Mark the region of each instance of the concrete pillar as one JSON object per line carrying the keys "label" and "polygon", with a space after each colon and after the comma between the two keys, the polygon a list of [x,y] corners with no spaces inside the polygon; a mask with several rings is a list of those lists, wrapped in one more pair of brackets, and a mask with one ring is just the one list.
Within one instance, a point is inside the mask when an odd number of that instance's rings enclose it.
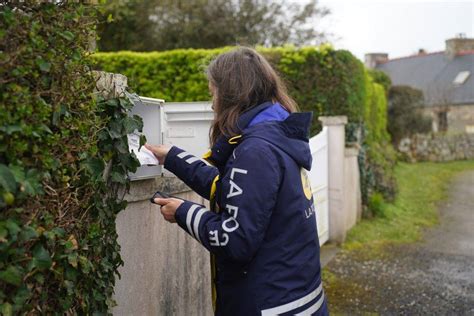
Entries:
{"label": "concrete pillar", "polygon": [[347,116],[332,116],[330,117],[318,117],[322,125],[328,129],[328,150],[329,200],[329,241],[340,243],[344,241],[346,234],[346,218],[344,210],[344,171],[345,149],[345,125],[347,122]]}
{"label": "concrete pillar", "polygon": [[359,147],[345,147],[344,186],[344,204],[346,220],[346,229],[347,231],[354,226],[361,217],[362,207],[360,185],[360,178],[358,162]]}
{"label": "concrete pillar", "polygon": [[95,93],[101,95],[105,99],[110,99],[119,97],[123,96],[125,91],[127,87],[127,77],[123,75],[99,71],[94,71],[93,74],[94,78],[96,81]]}

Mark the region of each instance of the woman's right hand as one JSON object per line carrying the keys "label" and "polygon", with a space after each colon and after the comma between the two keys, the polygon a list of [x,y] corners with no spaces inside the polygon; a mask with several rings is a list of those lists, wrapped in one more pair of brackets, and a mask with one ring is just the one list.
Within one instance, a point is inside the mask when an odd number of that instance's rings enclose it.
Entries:
{"label": "woman's right hand", "polygon": [[160,165],[163,165],[165,161],[167,155],[171,147],[167,145],[155,145],[145,144],[144,146],[154,154],[158,160]]}

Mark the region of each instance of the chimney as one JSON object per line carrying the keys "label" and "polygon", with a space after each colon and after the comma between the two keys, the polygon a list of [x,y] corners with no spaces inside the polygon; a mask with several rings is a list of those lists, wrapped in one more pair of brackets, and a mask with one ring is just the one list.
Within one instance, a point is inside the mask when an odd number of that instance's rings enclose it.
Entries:
{"label": "chimney", "polygon": [[446,45],[445,54],[448,58],[452,59],[461,52],[464,51],[469,51],[474,50],[474,38],[466,38],[466,36],[464,33],[460,33],[454,38],[452,38],[445,41]]}
{"label": "chimney", "polygon": [[371,69],[376,68],[377,65],[384,62],[388,61],[388,54],[386,53],[368,53],[370,54],[365,54],[365,65],[366,67]]}

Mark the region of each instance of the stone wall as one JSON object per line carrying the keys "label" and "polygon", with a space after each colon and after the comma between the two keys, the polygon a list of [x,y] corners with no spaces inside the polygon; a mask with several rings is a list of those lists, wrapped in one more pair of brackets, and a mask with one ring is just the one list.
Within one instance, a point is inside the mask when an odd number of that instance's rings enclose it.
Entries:
{"label": "stone wall", "polygon": [[438,161],[436,162],[459,160],[474,159],[474,134],[440,134],[420,135],[416,135],[410,138],[402,139],[397,149],[406,156],[407,160],[415,162],[416,161]]}
{"label": "stone wall", "polygon": [[125,197],[128,202],[127,208],[118,214],[116,223],[119,243],[121,247],[121,254],[124,264],[119,270],[121,277],[116,280],[115,297],[118,305],[112,310],[114,315],[212,315],[211,288],[209,252],[200,244],[183,231],[177,224],[170,224],[163,219],[158,206],[150,203],[149,199],[157,189],[182,198],[206,205],[206,201],[193,192],[178,179],[166,177],[158,177],[154,179],[136,181],[132,182],[129,194]]}
{"label": "stone wall", "polygon": [[438,113],[445,111],[446,112],[447,124],[448,132],[453,133],[457,133],[474,132],[474,104],[470,104],[466,105],[443,106],[432,106],[422,108],[422,113],[432,118],[433,126],[433,131],[436,132],[439,130],[439,120]]}

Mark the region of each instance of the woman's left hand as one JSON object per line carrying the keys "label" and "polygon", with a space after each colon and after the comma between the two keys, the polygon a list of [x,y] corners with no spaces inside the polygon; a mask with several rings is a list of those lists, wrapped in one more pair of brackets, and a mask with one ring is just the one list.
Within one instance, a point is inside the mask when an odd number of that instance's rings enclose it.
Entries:
{"label": "woman's left hand", "polygon": [[172,198],[155,198],[154,200],[156,204],[162,205],[161,206],[161,212],[165,220],[171,223],[176,223],[175,215],[177,209],[184,201],[180,199]]}

